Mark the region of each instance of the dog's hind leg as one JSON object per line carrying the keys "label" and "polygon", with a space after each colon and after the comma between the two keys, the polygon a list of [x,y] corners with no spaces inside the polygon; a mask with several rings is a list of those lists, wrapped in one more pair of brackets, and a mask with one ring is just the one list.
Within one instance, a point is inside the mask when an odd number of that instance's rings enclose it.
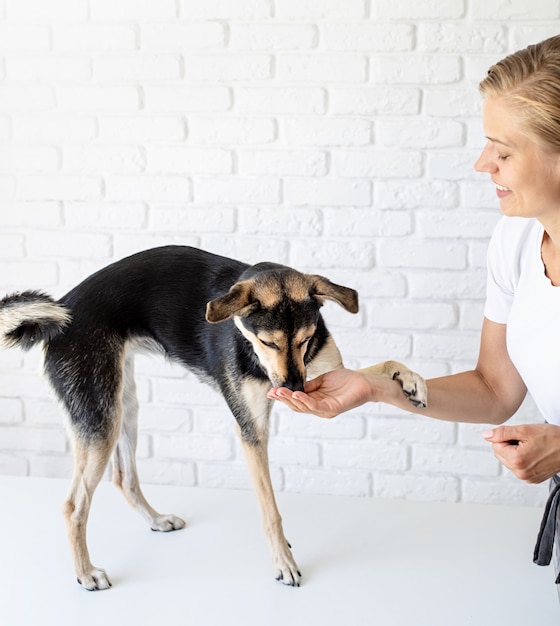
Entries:
{"label": "dog's hind leg", "polygon": [[242,391],[242,396],[246,407],[250,407],[250,419],[238,419],[239,431],[242,447],[254,490],[256,494],[261,512],[264,529],[271,553],[275,578],[287,585],[296,586],[300,585],[301,574],[292,554],[290,545],[284,535],[281,516],[278,510],[270,477],[268,454],[268,431],[271,403],[266,398],[266,394],[269,384],[251,383],[244,383]]}
{"label": "dog's hind leg", "polygon": [[124,359],[122,401],[123,415],[120,435],[113,456],[113,466],[112,479],[114,483],[122,492],[129,504],[140,513],[153,531],[170,531],[180,529],[185,526],[185,521],[174,515],[164,515],[157,512],[147,501],[141,489],[137,469],[135,456],[137,444],[138,416],[138,405],[134,375],[134,355],[129,352]]}
{"label": "dog's hind leg", "polygon": [[91,504],[94,492],[100,481],[108,464],[112,448],[111,440],[98,443],[86,443],[77,438],[74,442],[75,467],[71,489],[64,506],[64,515],[77,578],[79,583],[87,590],[103,590],[111,587],[111,583],[105,571],[92,565],[86,542],[86,528]]}

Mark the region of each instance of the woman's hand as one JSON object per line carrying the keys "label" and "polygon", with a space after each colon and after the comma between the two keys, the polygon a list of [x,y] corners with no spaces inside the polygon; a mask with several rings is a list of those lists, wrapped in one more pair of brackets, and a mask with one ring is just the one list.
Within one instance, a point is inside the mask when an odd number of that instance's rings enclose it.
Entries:
{"label": "woman's hand", "polygon": [[[267,395],[269,399],[280,401],[294,411],[304,413],[310,413],[325,418],[331,418],[374,399],[370,376],[348,369],[341,369],[332,371],[306,382],[304,392],[292,391],[286,388],[272,388]],[[389,383],[396,385],[393,380],[385,379]]]}
{"label": "woman's hand", "polygon": [[485,431],[482,436],[492,444],[496,458],[515,474],[519,478],[529,483],[541,483],[560,471],[560,427],[549,424],[529,424],[531,425],[507,426],[501,426],[493,430]]}

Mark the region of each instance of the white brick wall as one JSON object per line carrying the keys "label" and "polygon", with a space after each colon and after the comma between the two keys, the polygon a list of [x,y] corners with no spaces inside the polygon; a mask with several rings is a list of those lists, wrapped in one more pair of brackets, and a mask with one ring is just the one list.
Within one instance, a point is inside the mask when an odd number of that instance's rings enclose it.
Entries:
{"label": "white brick wall", "polygon": [[[556,0],[448,0],[48,0],[0,0],[0,292],[37,287],[59,296],[95,269],[142,248],[171,243],[195,245],[253,263],[267,258],[326,275],[360,290],[362,311],[353,317],[329,304],[324,311],[349,366],[364,365],[390,357],[403,359],[428,376],[455,372],[474,365],[484,300],[486,244],[499,212],[490,184],[471,168],[483,140],[477,84],[490,64],[510,51],[560,31],[560,6]],[[479,434],[484,427],[451,424],[412,416],[387,406],[366,406],[329,422],[274,408],[270,449],[273,480],[277,489],[419,500],[540,504],[545,487],[530,487],[514,479],[497,462]],[[249,484],[230,416],[219,396],[176,367],[143,357],[137,363],[141,408],[139,467],[145,482],[246,488]],[[58,411],[39,375],[39,354],[0,353],[0,473],[69,476],[72,463]],[[540,420],[530,401],[515,418],[518,422]]]}

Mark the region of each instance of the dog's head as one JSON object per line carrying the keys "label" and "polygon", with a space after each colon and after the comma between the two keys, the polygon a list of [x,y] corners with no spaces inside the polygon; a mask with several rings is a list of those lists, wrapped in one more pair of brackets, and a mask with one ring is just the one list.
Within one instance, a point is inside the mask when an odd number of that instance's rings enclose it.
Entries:
{"label": "dog's head", "polygon": [[261,366],[274,386],[282,386],[301,391],[306,378],[306,365],[317,353],[328,336],[320,317],[320,308],[325,300],[335,301],[349,312],[356,313],[358,309],[358,295],[355,290],[335,284],[322,276],[305,274],[284,266],[262,263],[248,269],[230,289],[228,293],[207,303],[206,318],[210,323],[218,323],[233,318],[237,328],[250,343]]}

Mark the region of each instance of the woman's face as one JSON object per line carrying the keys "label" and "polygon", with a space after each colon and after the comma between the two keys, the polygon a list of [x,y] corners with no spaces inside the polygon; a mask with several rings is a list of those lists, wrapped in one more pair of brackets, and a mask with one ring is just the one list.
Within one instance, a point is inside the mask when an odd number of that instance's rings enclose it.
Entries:
{"label": "woman's face", "polygon": [[496,186],[496,191],[502,212],[508,216],[535,217],[541,221],[560,220],[560,155],[546,150],[528,135],[521,132],[521,121],[519,116],[503,98],[486,98],[483,107],[483,123],[487,143],[475,164],[475,169],[480,172],[487,172]]}

